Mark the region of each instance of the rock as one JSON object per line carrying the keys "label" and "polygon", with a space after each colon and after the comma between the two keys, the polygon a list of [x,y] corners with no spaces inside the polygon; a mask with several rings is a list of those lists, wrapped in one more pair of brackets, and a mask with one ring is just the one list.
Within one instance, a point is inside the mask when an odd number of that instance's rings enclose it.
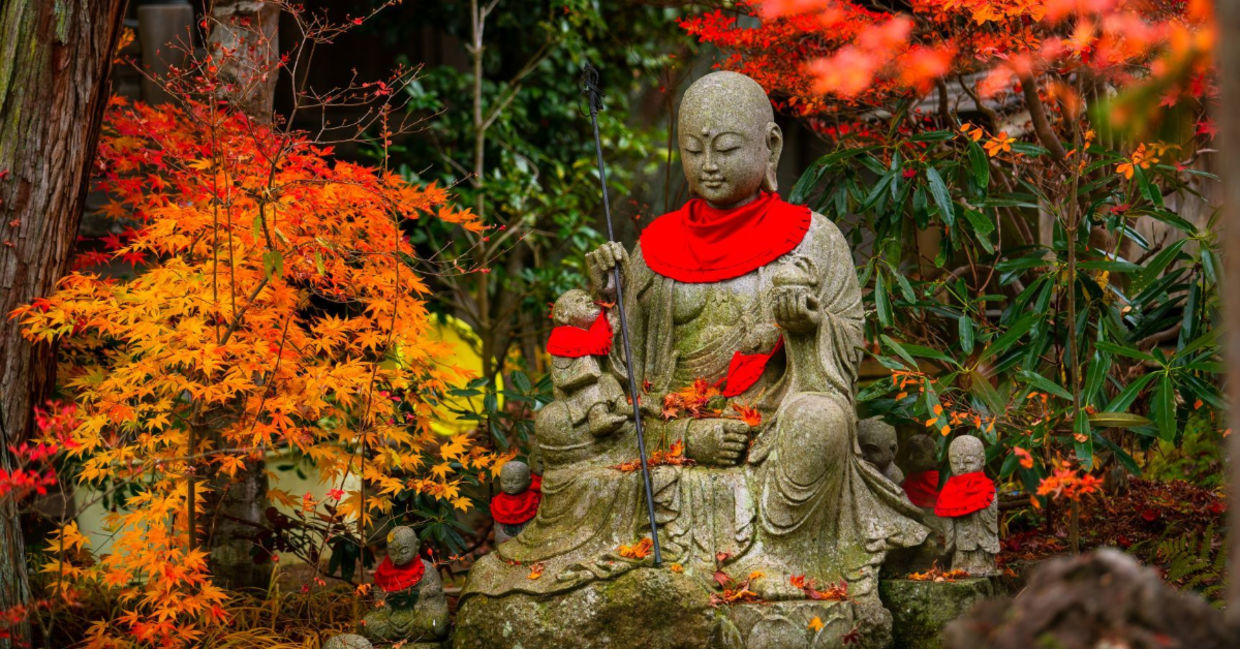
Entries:
{"label": "rock", "polygon": [[1134,649],[1163,649],[1169,647],[1192,649],[1222,649],[1240,646],[1240,636],[1225,626],[1222,614],[1196,595],[1179,592],[1162,582],[1157,573],[1116,549],[1103,549],[1080,556],[1055,559],[1041,565],[1017,597],[987,602],[947,627],[942,644],[948,649],[1024,649],[1028,647],[1053,647],[1057,649],[1092,649],[1103,647]]}
{"label": "rock", "polygon": [[710,593],[695,580],[669,570],[640,568],[609,581],[594,582],[576,590],[550,598],[522,593],[493,597],[478,595],[463,600],[457,613],[453,645],[454,649],[575,648],[648,647],[652,649],[701,649],[714,628],[715,610],[709,607]]}
{"label": "rock", "polygon": [[[979,601],[998,595],[1000,591],[992,579],[976,578],[947,582],[916,581],[901,579],[881,580],[879,587],[880,598],[893,616],[892,631],[895,649],[939,649],[943,647],[942,638],[944,628],[951,622],[967,612]],[[976,649],[985,645],[976,645]]]}

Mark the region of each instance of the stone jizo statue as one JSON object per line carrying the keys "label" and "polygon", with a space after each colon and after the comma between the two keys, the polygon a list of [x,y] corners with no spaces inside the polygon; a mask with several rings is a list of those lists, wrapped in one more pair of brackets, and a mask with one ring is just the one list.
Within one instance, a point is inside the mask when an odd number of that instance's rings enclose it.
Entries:
{"label": "stone jizo statue", "polygon": [[902,469],[907,474],[901,484],[911,502],[925,510],[932,511],[938,499],[940,480],[936,455],[936,442],[927,434],[916,434],[907,439],[901,453]]}
{"label": "stone jizo statue", "polygon": [[895,463],[898,446],[897,436],[895,428],[878,417],[874,417],[859,421],[858,428],[858,440],[863,457],[881,473],[895,484],[902,484],[905,475]]}
{"label": "stone jizo statue", "polygon": [[[586,255],[593,302],[615,301],[614,268],[619,268],[632,353],[631,367],[617,343],[598,367],[624,387],[631,373],[643,394],[627,396],[647,411],[666,395],[697,384],[715,386],[730,404],[758,410],[762,422],[755,427],[730,415],[695,417],[643,417],[647,444],[683,442],[687,465],[652,468],[653,495],[665,563],[680,568],[673,573],[617,558],[615,549],[650,534],[640,473],[624,469],[637,457],[634,430],[627,422],[601,435],[579,432],[585,412],[569,390],[557,386],[556,400],[538,412],[534,433],[546,466],[539,513],[522,533],[476,563],[463,590],[457,646],[530,646],[547,640],[523,636],[525,619],[503,638],[469,620],[483,620],[492,609],[524,617],[563,646],[696,646],[747,647],[838,646],[847,632],[861,638],[859,647],[882,645],[892,619],[877,598],[877,573],[888,551],[921,544],[929,532],[899,486],[864,459],[858,443],[854,388],[862,352],[864,309],[851,251],[835,224],[805,207],[785,203],[776,193],[776,169],[784,141],[765,92],[750,77],[719,71],[699,79],[686,91],[679,110],[678,141],[686,178],[694,199],[647,225],[633,251],[611,242]],[[621,595],[604,581],[661,591],[685,580],[703,596],[716,589],[715,571],[744,579],[763,604],[737,604],[717,616],[701,598],[702,619],[717,626],[705,636],[684,638],[676,620],[645,616],[639,629],[647,640],[583,639],[537,616],[548,606],[574,610],[576,618],[563,624],[606,627],[606,602]],[[799,583],[846,584],[847,601],[814,601]],[[805,622],[817,616],[825,626],[811,633]],[[539,579],[530,578],[533,561],[542,566]]]}
{"label": "stone jizo statue", "polygon": [[413,528],[402,526],[394,529],[388,536],[388,555],[375,572],[375,588],[383,593],[383,605],[363,618],[361,633],[373,642],[436,642],[446,637],[448,630],[448,609],[440,577],[433,565],[418,556],[419,540]]}
{"label": "stone jizo statue", "polygon": [[505,463],[501,468],[499,480],[500,492],[491,500],[490,509],[494,523],[495,544],[502,543],[517,535],[536,514],[541,497],[540,485],[536,484],[528,463],[514,460]]}
{"label": "stone jizo statue", "polygon": [[985,454],[982,440],[970,435],[961,435],[953,440],[948,450],[953,475],[944,486],[938,498],[934,513],[945,519],[946,551],[950,556],[950,568],[963,570],[976,577],[997,575],[996,557],[999,551],[997,516],[998,508],[997,494],[993,481],[984,474]]}

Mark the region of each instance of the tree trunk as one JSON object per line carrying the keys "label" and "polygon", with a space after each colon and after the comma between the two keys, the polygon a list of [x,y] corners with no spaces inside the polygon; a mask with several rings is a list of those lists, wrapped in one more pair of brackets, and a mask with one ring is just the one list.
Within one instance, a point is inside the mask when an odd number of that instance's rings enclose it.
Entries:
{"label": "tree trunk", "polygon": [[[279,72],[278,25],[280,10],[277,4],[263,0],[216,0],[211,10],[212,24],[208,39],[209,49],[218,66],[221,80],[229,84],[225,97],[234,108],[261,122],[268,123],[272,120],[275,87]],[[263,454],[231,478],[217,474],[211,478],[211,500],[218,496],[208,535],[213,576],[220,585],[231,588],[264,589],[268,587],[272,572],[270,563],[256,563],[253,554],[257,533],[265,527],[265,513],[270,505],[267,497],[268,485]]]}
{"label": "tree trunk", "polygon": [[231,104],[252,118],[268,123],[272,116],[275,89],[279,71],[278,27],[280,8],[276,3],[265,0],[215,0],[211,8],[212,24],[208,41],[209,49],[219,68],[219,78],[232,86],[226,91]]}
{"label": "tree trunk", "polygon": [[1215,111],[1219,126],[1218,147],[1221,152],[1222,202],[1222,248],[1224,263],[1224,278],[1219,283],[1224,306],[1223,332],[1225,344],[1225,362],[1229,372],[1226,379],[1229,404],[1228,424],[1233,433],[1229,436],[1228,471],[1229,512],[1227,618],[1234,627],[1240,628],[1240,507],[1235,506],[1240,495],[1240,283],[1236,269],[1240,259],[1240,117],[1231,111],[1240,105],[1240,0],[1223,0],[1217,4],[1218,58],[1221,92],[1220,103]]}
{"label": "tree trunk", "polygon": [[[33,408],[48,397],[54,382],[55,360],[50,345],[31,345],[20,336],[18,323],[6,316],[16,307],[51,292],[66,269],[79,224],[109,86],[107,82],[124,12],[125,0],[62,0],[55,2],[9,1],[0,6],[0,127],[0,425],[0,463],[9,464],[7,444],[25,438],[32,430]],[[29,597],[23,541],[15,503],[6,499],[0,502],[0,612],[23,602]],[[18,645],[28,639],[26,626],[11,630]],[[0,638],[0,648],[8,648],[9,641]]]}

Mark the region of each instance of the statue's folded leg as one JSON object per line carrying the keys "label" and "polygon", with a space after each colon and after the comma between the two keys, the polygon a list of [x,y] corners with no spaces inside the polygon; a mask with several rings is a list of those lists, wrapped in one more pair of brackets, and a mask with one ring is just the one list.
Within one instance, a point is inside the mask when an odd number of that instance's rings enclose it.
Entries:
{"label": "statue's folded leg", "polygon": [[757,470],[762,541],[765,552],[792,574],[808,575],[820,584],[845,580],[856,584],[858,594],[870,592],[886,550],[924,540],[927,530],[916,521],[916,511],[900,494],[858,456],[853,439],[856,419],[851,403],[837,396],[820,393],[803,393],[790,396],[778,414],[773,430],[772,451]]}

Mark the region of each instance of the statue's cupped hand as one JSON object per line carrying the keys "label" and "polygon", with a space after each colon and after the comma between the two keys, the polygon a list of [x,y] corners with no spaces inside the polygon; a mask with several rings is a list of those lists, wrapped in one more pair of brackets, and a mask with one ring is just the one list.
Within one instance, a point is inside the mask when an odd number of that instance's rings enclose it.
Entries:
{"label": "statue's cupped hand", "polygon": [[733,419],[707,418],[693,420],[689,423],[686,435],[686,455],[701,465],[729,466],[739,463],[748,446],[752,427],[742,421]]}

